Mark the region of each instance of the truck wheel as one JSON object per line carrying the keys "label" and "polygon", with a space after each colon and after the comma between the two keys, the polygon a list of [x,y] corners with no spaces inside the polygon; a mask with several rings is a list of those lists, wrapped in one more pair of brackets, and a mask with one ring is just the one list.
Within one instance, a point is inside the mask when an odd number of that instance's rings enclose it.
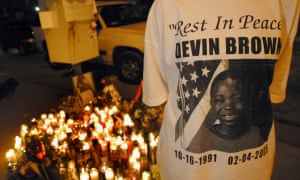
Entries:
{"label": "truck wheel", "polygon": [[143,56],[139,53],[132,51],[124,51],[126,52],[122,52],[118,57],[117,62],[117,71],[119,80],[120,80],[126,83],[133,84],[139,84],[142,78],[143,72]]}

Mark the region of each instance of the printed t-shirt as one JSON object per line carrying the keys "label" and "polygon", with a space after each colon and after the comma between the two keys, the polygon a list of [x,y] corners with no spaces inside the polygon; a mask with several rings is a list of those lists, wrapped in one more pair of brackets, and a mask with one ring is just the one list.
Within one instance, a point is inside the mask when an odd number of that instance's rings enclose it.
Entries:
{"label": "printed t-shirt", "polygon": [[148,17],[145,39],[143,93],[143,102],[150,106],[156,106],[166,102],[163,122],[160,131],[160,138],[157,153],[158,163],[161,174],[163,180],[224,179],[228,180],[241,179],[271,179],[275,150],[275,133],[271,106],[271,102],[278,103],[284,100],[291,59],[293,43],[297,29],[299,17],[299,1],[295,0],[282,1],[278,0],[249,0],[245,1],[233,0],[225,1],[217,0],[207,1],[155,0]]}

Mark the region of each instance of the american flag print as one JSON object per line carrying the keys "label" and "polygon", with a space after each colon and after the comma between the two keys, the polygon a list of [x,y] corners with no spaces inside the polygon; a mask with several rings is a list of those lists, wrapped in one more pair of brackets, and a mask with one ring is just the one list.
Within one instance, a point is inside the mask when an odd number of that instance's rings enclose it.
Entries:
{"label": "american flag print", "polygon": [[[179,71],[179,77],[177,89],[178,100],[177,101],[177,105],[181,112],[180,116],[176,122],[175,131],[175,142],[183,133],[184,129],[196,107],[204,96],[213,77],[217,69],[220,64],[221,60],[215,60],[205,61],[197,60],[199,61],[187,62],[181,62],[175,63]],[[209,101],[208,104],[209,106]]]}

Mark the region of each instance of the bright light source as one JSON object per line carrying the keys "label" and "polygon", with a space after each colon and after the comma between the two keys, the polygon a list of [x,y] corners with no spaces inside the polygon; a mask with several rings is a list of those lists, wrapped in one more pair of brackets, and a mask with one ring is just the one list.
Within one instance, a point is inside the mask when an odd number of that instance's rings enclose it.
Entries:
{"label": "bright light source", "polygon": [[35,6],[35,11],[39,12],[40,10],[41,9],[37,6]]}

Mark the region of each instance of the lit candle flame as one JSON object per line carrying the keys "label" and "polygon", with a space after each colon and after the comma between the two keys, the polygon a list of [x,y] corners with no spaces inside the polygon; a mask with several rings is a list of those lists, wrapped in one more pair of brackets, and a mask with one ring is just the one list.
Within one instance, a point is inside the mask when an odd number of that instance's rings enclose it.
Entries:
{"label": "lit candle flame", "polygon": [[16,136],[15,139],[15,143],[14,148],[18,150],[20,150],[22,146],[22,138],[18,136]]}
{"label": "lit candle flame", "polygon": [[88,142],[83,142],[83,147],[81,148],[85,151],[89,150],[90,148],[90,146]]}
{"label": "lit candle flame", "polygon": [[85,170],[83,167],[80,174],[80,180],[89,180],[89,175]]}
{"label": "lit candle flame", "polygon": [[106,180],[113,180],[114,178],[114,173],[112,168],[107,168],[105,171],[105,176]]}
{"label": "lit candle flame", "polygon": [[16,153],[14,149],[9,149],[6,153],[6,157],[7,161],[11,163],[15,163],[16,161]]}
{"label": "lit candle flame", "polygon": [[97,168],[91,168],[90,173],[90,179],[93,180],[98,180],[99,176],[99,174]]}
{"label": "lit candle flame", "polygon": [[124,118],[124,126],[133,127],[134,125],[134,123],[129,115],[129,114],[126,113],[123,118]]}
{"label": "lit candle flame", "polygon": [[21,131],[20,129],[21,132],[20,133],[21,137],[25,138],[24,137],[28,134],[28,126],[24,124],[21,125]]}

